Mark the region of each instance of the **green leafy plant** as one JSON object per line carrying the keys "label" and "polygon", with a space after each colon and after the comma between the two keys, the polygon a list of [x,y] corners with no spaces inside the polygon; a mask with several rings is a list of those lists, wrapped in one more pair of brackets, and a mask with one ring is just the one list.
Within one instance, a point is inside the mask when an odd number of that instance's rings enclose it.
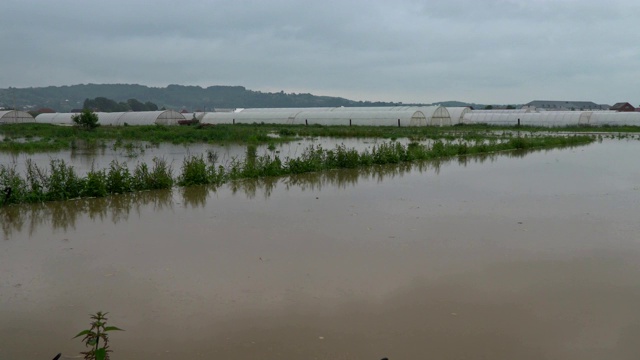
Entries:
{"label": "green leafy plant", "polygon": [[72,116],[72,120],[76,126],[80,127],[87,130],[91,130],[99,126],[98,120],[98,115],[89,109],[85,109],[80,113]]}
{"label": "green leafy plant", "polygon": [[99,312],[95,314],[90,315],[92,320],[90,324],[91,327],[78,333],[74,338],[77,338],[83,335],[82,341],[90,350],[83,352],[84,358],[88,360],[108,360],[112,350],[109,349],[109,341],[108,332],[113,331],[124,331],[116,326],[106,326],[107,320],[106,316],[108,313]]}

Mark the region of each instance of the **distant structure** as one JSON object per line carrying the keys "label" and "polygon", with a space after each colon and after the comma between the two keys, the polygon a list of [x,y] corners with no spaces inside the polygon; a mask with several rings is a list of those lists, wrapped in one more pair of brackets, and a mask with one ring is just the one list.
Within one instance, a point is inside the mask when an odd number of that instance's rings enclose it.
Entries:
{"label": "distant structure", "polygon": [[446,107],[446,108],[449,113],[451,120],[452,124],[462,124],[464,121],[464,116],[472,111],[472,107]]}
{"label": "distant structure", "polygon": [[613,105],[609,110],[621,112],[632,112],[636,111],[636,110],[634,106],[627,102],[621,102]]}
{"label": "distant structure", "polygon": [[28,113],[23,111],[9,110],[2,110],[0,113],[0,124],[4,124],[27,123],[32,123],[36,120]]}
{"label": "distant structure", "polygon": [[609,105],[603,104],[597,104],[593,102],[583,101],[557,101],[536,100],[523,105],[529,107],[533,107],[539,110],[552,111],[573,111],[596,110],[609,110]]}
{"label": "distant structure", "polygon": [[233,112],[207,112],[200,123],[213,125],[222,124],[250,124],[255,123],[301,125],[316,125],[331,126],[335,125],[352,126],[452,126],[452,119],[446,107],[438,106],[396,106],[394,107],[326,107],[304,108],[259,108],[237,109]]}
{"label": "distant structure", "polygon": [[[131,126],[150,125],[155,125],[175,126],[179,125],[179,121],[188,120],[181,114],[172,110],[165,110],[161,111],[120,112],[109,113],[99,112],[94,113],[98,116],[100,126],[122,126],[126,124]],[[38,115],[35,119],[37,123],[41,123],[65,126],[71,126],[74,124],[73,119],[74,113],[43,113]]]}

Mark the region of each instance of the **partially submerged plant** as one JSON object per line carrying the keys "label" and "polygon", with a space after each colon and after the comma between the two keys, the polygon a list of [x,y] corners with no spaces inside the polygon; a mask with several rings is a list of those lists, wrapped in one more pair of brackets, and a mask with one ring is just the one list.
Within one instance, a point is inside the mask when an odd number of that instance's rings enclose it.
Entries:
{"label": "partially submerged plant", "polygon": [[78,333],[74,338],[84,336],[82,340],[85,344],[86,347],[90,347],[90,350],[80,353],[84,355],[86,360],[109,360],[109,353],[113,351],[109,349],[109,343],[108,332],[113,331],[124,331],[116,326],[106,326],[107,319],[106,316],[108,313],[97,312],[96,314],[91,315],[92,322],[90,323],[91,327]]}

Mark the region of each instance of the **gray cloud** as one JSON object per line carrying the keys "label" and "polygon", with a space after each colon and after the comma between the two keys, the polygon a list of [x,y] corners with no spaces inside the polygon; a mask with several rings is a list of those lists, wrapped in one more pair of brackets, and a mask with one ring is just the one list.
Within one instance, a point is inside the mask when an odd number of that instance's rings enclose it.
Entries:
{"label": "gray cloud", "polygon": [[601,103],[624,101],[640,104],[638,92],[640,53],[638,46],[640,4],[634,1],[554,0],[472,0],[336,1],[252,0],[230,1],[81,1],[77,0],[43,1],[7,0],[2,5],[3,20],[0,24],[0,87],[67,85],[79,83],[137,83],[154,86],[164,86],[171,83],[206,86],[222,84],[243,85],[253,90],[297,92],[342,96],[358,100],[391,100],[407,102],[432,102],[452,99],[492,103],[521,103],[536,99],[592,100]]}

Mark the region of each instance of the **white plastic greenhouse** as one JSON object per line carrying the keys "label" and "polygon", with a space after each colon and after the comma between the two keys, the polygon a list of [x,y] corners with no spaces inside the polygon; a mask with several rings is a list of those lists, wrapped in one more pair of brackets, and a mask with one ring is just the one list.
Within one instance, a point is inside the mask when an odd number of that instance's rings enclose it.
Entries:
{"label": "white plastic greenhouse", "polygon": [[241,109],[231,113],[208,113],[202,118],[202,123],[211,124],[249,124],[254,123],[316,125],[341,125],[394,126],[404,126],[451,125],[452,121],[446,108],[438,106],[421,107],[399,106],[397,107],[337,107],[315,108],[287,108]]}
{"label": "white plastic greenhouse", "polygon": [[37,123],[49,124],[58,125],[69,126],[73,125],[72,116],[76,115],[76,113],[43,113],[38,115],[37,115],[35,119]]}
{"label": "white plastic greenhouse", "polygon": [[451,120],[453,124],[460,124],[464,122],[464,116],[472,111],[470,107],[448,107],[446,108],[449,113]]}
{"label": "white plastic greenhouse", "polygon": [[[110,113],[96,112],[99,124],[105,126],[121,126],[126,125],[136,126],[145,125],[178,125],[178,121],[185,120],[184,116],[178,112],[171,110],[166,110],[162,111],[125,112]],[[72,118],[77,113],[49,113],[45,114],[41,114],[36,117],[36,122],[41,123],[45,123],[59,125],[65,125],[69,126],[74,124]]]}
{"label": "white plastic greenhouse", "polygon": [[523,113],[538,112],[534,109],[530,108],[521,108],[519,109],[496,109],[476,110],[472,110],[472,112],[476,112],[495,113]]}
{"label": "white plastic greenhouse", "polygon": [[239,109],[233,112],[210,112],[205,114],[200,123],[209,124],[249,124],[256,123],[279,124],[294,124],[296,115],[303,109],[295,108],[270,108],[266,109]]}
{"label": "white plastic greenhouse", "polygon": [[23,111],[11,110],[6,110],[4,111],[0,111],[0,124],[26,123],[34,123],[35,119],[28,113]]}
{"label": "white plastic greenhouse", "polygon": [[579,123],[598,126],[605,125],[614,125],[621,126],[625,125],[636,126],[640,126],[640,112],[625,112],[603,111],[595,111],[591,112],[583,112]]}
{"label": "white plastic greenhouse", "polygon": [[483,123],[495,125],[516,125],[520,119],[520,125],[541,126],[552,127],[557,126],[580,125],[592,125],[596,126],[607,125],[623,125],[640,126],[640,112],[592,111],[548,111],[524,113],[480,111],[472,111],[464,115],[465,122],[476,123]]}
{"label": "white plastic greenhouse", "polygon": [[207,113],[205,112],[194,112],[190,113],[181,113],[186,120],[196,120],[201,121],[204,116]]}
{"label": "white plastic greenhouse", "polygon": [[521,112],[520,113],[514,112],[503,113],[495,112],[473,111],[465,115],[465,122],[474,123],[483,123],[495,125],[517,125],[519,120],[520,125],[537,126],[543,126],[552,127],[557,126],[578,125],[582,112],[568,111],[528,112],[529,113]]}

